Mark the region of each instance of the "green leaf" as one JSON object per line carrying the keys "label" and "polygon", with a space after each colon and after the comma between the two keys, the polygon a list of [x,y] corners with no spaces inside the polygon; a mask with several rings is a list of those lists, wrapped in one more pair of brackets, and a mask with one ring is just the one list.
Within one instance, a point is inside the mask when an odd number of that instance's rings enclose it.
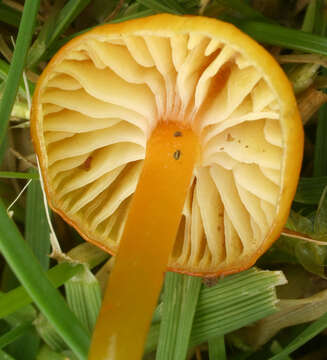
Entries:
{"label": "green leaf", "polygon": [[303,331],[281,351],[276,355],[268,359],[270,360],[283,360],[290,354],[312,339],[321,332],[327,328],[327,312],[317,320],[310,325],[307,326],[304,331]]}
{"label": "green leaf", "polygon": [[26,0],[24,4],[24,9],[19,29],[15,48],[3,94],[0,104],[0,144],[2,144],[7,133],[9,118],[13,107],[23,71],[27,52],[32,38],[35,22],[39,7],[40,0]]}
{"label": "green leaf", "polygon": [[306,270],[323,278],[326,278],[325,273],[325,261],[327,257],[327,246],[321,246],[301,240],[298,240],[295,247],[295,254],[300,263]]}
{"label": "green leaf", "polygon": [[314,205],[319,203],[322,193],[324,189],[327,184],[327,176],[322,176],[318,177],[306,178],[302,177],[300,178],[296,193],[293,201],[300,203],[305,204],[310,204]]}

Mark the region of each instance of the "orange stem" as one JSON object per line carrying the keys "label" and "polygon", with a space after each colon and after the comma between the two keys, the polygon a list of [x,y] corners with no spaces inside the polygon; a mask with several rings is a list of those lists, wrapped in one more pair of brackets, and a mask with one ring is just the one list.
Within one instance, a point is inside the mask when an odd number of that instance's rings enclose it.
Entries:
{"label": "orange stem", "polygon": [[198,151],[198,139],[192,131],[174,123],[161,123],[154,131],[148,142],[144,165],[137,188],[133,197],[114,268],[111,275],[93,336],[88,360],[138,360],[142,358],[144,345],[154,309],[158,299],[167,265],[177,233],[187,192],[191,182],[193,170]]}

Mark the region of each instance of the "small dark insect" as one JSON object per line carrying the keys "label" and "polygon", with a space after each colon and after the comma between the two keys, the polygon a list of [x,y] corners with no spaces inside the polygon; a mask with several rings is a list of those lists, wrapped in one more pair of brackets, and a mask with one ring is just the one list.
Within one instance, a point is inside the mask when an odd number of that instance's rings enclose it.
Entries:
{"label": "small dark insect", "polygon": [[181,155],[181,151],[180,150],[176,150],[173,155],[174,159],[177,160],[179,159]]}
{"label": "small dark insect", "polygon": [[90,171],[91,165],[91,164],[93,157],[91,156],[90,155],[80,167],[81,168],[84,170],[88,171],[89,169]]}
{"label": "small dark insect", "polygon": [[174,133],[174,137],[181,137],[182,136],[182,132],[181,131],[177,131]]}

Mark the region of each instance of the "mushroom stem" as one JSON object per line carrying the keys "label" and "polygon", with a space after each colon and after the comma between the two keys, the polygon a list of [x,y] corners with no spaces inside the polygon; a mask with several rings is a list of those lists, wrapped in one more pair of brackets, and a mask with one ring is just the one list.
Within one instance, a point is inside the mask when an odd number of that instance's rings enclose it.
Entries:
{"label": "mushroom stem", "polygon": [[168,261],[173,248],[179,225],[186,196],[191,182],[194,165],[197,158],[199,146],[198,139],[191,129],[182,126],[176,123],[165,123],[161,122],[156,128],[149,139],[143,168],[138,185],[133,197],[114,268],[110,277],[92,340],[89,356],[89,360],[137,360],[142,358],[143,349],[147,333],[162,284]]}

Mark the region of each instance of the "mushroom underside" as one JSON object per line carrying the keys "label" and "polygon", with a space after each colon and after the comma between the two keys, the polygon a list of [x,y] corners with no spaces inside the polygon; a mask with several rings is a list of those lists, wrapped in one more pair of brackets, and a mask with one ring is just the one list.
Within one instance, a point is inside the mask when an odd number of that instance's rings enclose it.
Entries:
{"label": "mushroom underside", "polygon": [[41,150],[44,160],[45,180],[54,208],[65,214],[86,238],[97,242],[112,252],[116,252],[122,235],[130,203],[138,181],[146,151],[147,141],[159,122],[176,122],[193,130],[199,138],[202,153],[195,166],[173,252],[168,265],[181,271],[215,273],[234,268],[254,255],[266,240],[276,220],[278,205],[282,190],[283,140],[280,106],[274,91],[265,78],[259,66],[239,49],[218,39],[195,32],[177,34],[166,32],[139,32],[131,34],[86,37],[73,48],[67,48],[65,58],[52,65],[53,69],[41,91],[41,107],[38,119]]}

